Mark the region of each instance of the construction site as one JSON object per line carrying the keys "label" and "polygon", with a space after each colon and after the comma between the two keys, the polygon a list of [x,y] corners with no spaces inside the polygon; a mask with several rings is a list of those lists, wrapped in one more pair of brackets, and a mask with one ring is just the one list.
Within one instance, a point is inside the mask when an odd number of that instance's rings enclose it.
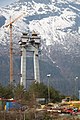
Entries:
{"label": "construction site", "polygon": [[[67,73],[63,64],[62,64],[62,61],[61,61],[61,65],[64,67],[64,69],[60,69],[60,67],[58,66],[57,62],[55,62],[55,60],[58,61],[53,57],[53,54],[55,54],[54,56],[60,57],[61,48],[60,48],[60,51],[57,50],[55,50],[55,47],[53,51],[52,48],[53,47],[52,44],[53,42],[50,44],[48,49],[48,46],[46,47],[44,46],[45,38],[43,42],[41,37],[39,33],[37,30],[35,30],[34,29],[31,31],[30,29],[26,30],[26,32],[21,31],[22,35],[17,37],[14,37],[14,30],[13,29],[14,24],[17,22],[18,25],[18,20],[22,19],[24,15],[25,17],[23,21],[25,21],[25,19],[27,19],[24,12],[15,18],[15,19],[12,19],[11,15],[9,20],[3,28],[9,29],[9,33],[8,32],[5,33],[9,36],[5,38],[8,40],[8,43],[6,45],[4,45],[3,49],[5,49],[5,51],[7,53],[7,55],[4,53],[4,56],[1,50],[1,55],[0,55],[1,60],[0,63],[2,67],[1,68],[1,77],[0,78],[1,79],[1,83],[0,83],[0,120],[80,120],[80,90],[77,88],[77,84],[76,81],[78,81],[79,78],[77,75],[73,77],[74,78],[73,85],[73,89],[71,88],[72,95],[70,94],[70,89],[68,89],[68,86],[69,84],[66,85],[67,82],[65,82],[65,86],[64,85],[63,83],[64,80],[66,81],[67,80],[67,77],[64,79],[65,74],[67,74],[66,76],[70,77],[68,75],[69,71]],[[42,54],[42,52],[44,53],[42,59],[44,59],[43,63],[42,63],[42,69],[40,69],[41,65],[40,62],[42,62],[42,61],[40,61],[40,55]],[[56,43],[53,45],[59,48],[60,46]],[[56,56],[55,51],[57,51],[60,52]],[[14,43],[14,39],[17,39],[17,43]],[[50,50],[52,50],[53,54],[50,55]],[[53,36],[51,36],[51,41],[53,39]],[[41,28],[41,23],[39,22],[39,24]],[[64,57],[61,58],[61,60],[63,60],[64,59]],[[16,44],[17,47],[14,46],[14,44]],[[67,60],[66,61],[64,61],[64,64],[66,63]],[[6,61],[5,65],[4,65],[4,61]],[[67,86],[67,89],[65,89],[65,86]],[[3,60],[4,59],[4,57],[6,58],[6,60]],[[48,64],[48,61],[45,60],[50,60]],[[5,46],[8,45],[8,48],[6,47]],[[39,71],[43,69],[44,71]],[[46,69],[48,70],[48,72],[46,72]],[[50,68],[53,66],[53,69]],[[63,87],[64,89],[63,90],[61,89]],[[40,16],[38,16],[40,20]],[[14,62],[14,58],[15,58],[15,62]],[[43,79],[42,79],[42,75],[43,75]],[[9,66],[6,68],[7,65]],[[29,19],[32,19],[32,18],[29,18]],[[52,19],[51,19],[51,22],[52,22]],[[50,21],[48,22],[50,24]],[[46,32],[43,32],[47,34]],[[64,49],[66,49],[65,46]],[[44,52],[42,51],[44,49]],[[63,73],[63,76],[62,76],[62,73]],[[58,81],[58,80],[61,80],[61,81]],[[66,94],[66,93],[69,93],[69,94]],[[47,7],[45,7],[47,9]],[[53,31],[51,31],[53,33]],[[51,33],[49,33],[51,35]],[[41,45],[43,45],[43,47]],[[41,47],[43,48],[41,49]],[[6,55],[7,57],[5,57]],[[54,59],[52,60],[52,58]],[[47,66],[46,68],[45,66]],[[8,76],[7,78],[6,76]],[[59,90],[61,90],[60,92]],[[30,6],[27,6],[30,7]],[[52,30],[52,27],[51,27]],[[17,34],[17,31],[16,34]],[[3,56],[3,59],[2,59]],[[67,66],[67,65],[64,65]],[[79,95],[78,92],[79,92]],[[41,8],[40,9],[41,10]],[[42,21],[44,23],[44,22]],[[44,56],[45,55],[45,57]],[[43,80],[44,79],[44,81]]]}
{"label": "construction site", "polygon": [[[6,27],[10,26],[10,76],[9,87],[9,91],[11,90],[12,94],[8,97],[8,94],[5,99],[5,94],[2,95],[4,96],[0,98],[0,116],[1,120],[65,120],[63,119],[68,120],[79,120],[80,114],[80,102],[78,101],[72,101],[69,97],[65,99],[62,99],[66,97],[65,95],[64,97],[60,96],[57,96],[54,101],[54,98],[55,96],[52,97],[51,89],[49,85],[49,77],[52,75],[50,74],[47,75],[48,79],[48,85],[47,87],[41,83],[40,83],[39,58],[39,52],[41,44],[41,37],[34,31],[33,31],[30,33],[23,33],[20,40],[18,42],[20,49],[20,55],[21,61],[20,68],[20,81],[18,85],[17,83],[15,87],[15,85],[13,69],[13,49],[12,30],[12,25],[20,16],[17,18],[13,21],[12,22],[10,18],[10,22]],[[27,74],[27,52],[32,53],[33,57],[33,79],[30,81],[32,82],[31,84],[32,86],[28,92],[27,85],[28,81]],[[43,89],[37,87],[43,86]],[[45,94],[43,95],[39,95],[43,93]],[[57,93],[58,93],[58,91],[54,91]],[[47,95],[44,97],[42,96]],[[45,92],[44,90],[45,88]],[[7,91],[5,92],[7,93]],[[57,99],[58,97],[58,101]],[[10,92],[8,93],[9,94]]]}

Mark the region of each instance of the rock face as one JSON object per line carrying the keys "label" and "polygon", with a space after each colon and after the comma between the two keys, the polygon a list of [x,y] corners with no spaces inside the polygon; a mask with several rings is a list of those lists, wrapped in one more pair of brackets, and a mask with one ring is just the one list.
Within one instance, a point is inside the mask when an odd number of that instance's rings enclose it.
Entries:
{"label": "rock face", "polygon": [[[0,62],[2,61],[3,62],[4,60],[4,69],[7,64],[7,66],[4,72],[2,74],[2,70],[0,70],[0,72],[1,76],[5,76],[4,73],[7,73],[6,74],[6,78],[2,77],[1,78],[1,82],[3,78],[4,79],[9,80],[9,71],[6,69],[9,69],[9,32],[8,28],[5,28],[5,24],[9,23],[9,17],[11,16],[13,20],[17,18],[20,15],[25,12],[25,14],[20,18],[13,23],[13,43],[17,44],[13,44],[14,52],[20,49],[19,48],[18,42],[20,39],[22,32],[25,32],[34,30],[39,33],[42,39],[41,42],[41,48],[40,63],[40,67],[41,81],[43,81],[46,85],[47,83],[47,77],[46,77],[48,73],[52,73],[51,74],[50,82],[52,86],[64,93],[69,95],[70,94],[75,94],[75,92],[78,96],[78,91],[80,88],[80,80],[79,82],[80,76],[80,7],[80,1],[78,0],[50,0],[24,0],[20,0],[18,1],[10,4],[4,7],[0,7],[0,53],[1,57],[0,58]],[[17,57],[18,60],[14,63],[18,65],[17,61],[19,60],[20,61],[19,55],[18,53],[16,57],[14,54],[14,59]],[[21,68],[15,65],[15,67],[14,65],[15,71],[20,69]],[[18,82],[19,80],[19,76],[17,79],[15,75],[16,82],[18,78]],[[7,62],[6,59],[5,55],[7,56],[8,60]],[[28,69],[29,73],[28,73],[30,76],[30,69]],[[76,81],[75,78],[78,77]],[[33,77],[32,73],[31,76]],[[32,65],[32,63],[29,64]],[[20,62],[19,65],[20,67]]]}

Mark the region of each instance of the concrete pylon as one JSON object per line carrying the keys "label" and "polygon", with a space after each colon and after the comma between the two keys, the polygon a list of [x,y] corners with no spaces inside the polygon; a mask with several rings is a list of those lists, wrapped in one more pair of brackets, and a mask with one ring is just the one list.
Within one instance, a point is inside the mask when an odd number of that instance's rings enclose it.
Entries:
{"label": "concrete pylon", "polygon": [[40,82],[40,78],[39,65],[39,53],[40,41],[40,37],[38,37],[38,35],[34,30],[32,33],[31,41],[34,41],[34,45],[33,43],[34,49],[34,78],[35,82],[41,83]]}
{"label": "concrete pylon", "polygon": [[20,42],[19,40],[19,44],[21,48],[21,76],[20,85],[23,85],[25,90],[26,88],[27,81],[26,76],[26,49],[29,39],[29,37],[27,33],[23,33],[23,37],[22,35]]}
{"label": "concrete pylon", "polygon": [[40,45],[40,37],[38,37],[38,35],[33,31],[31,36],[30,36],[27,34],[26,33],[22,35],[24,36],[21,37],[21,40],[19,42],[20,48],[21,46],[21,54],[22,52],[21,57],[21,77],[20,84],[24,86],[25,90],[26,88],[26,83],[27,85],[26,81],[27,83],[26,70],[26,65],[27,67],[26,62],[26,52],[33,52],[34,53],[33,58],[34,56],[33,61],[34,59],[33,63],[34,61],[34,81],[40,83],[40,79],[39,66],[39,59],[38,55],[39,57],[38,53]]}

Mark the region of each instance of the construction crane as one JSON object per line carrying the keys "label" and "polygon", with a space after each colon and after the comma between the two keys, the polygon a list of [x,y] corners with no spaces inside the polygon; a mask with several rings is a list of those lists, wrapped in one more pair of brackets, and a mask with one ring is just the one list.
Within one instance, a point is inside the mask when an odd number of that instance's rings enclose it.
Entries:
{"label": "construction crane", "polygon": [[21,17],[22,17],[24,13],[22,14],[13,20],[12,20],[10,15],[10,22],[6,25],[4,26],[7,27],[9,26],[10,28],[10,84],[14,83],[13,82],[13,47],[12,34],[12,24],[16,21]]}

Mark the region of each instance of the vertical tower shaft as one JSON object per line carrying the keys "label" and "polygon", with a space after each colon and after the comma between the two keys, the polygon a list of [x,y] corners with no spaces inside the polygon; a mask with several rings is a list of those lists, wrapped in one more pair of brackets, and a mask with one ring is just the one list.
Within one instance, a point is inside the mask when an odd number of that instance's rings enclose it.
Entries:
{"label": "vertical tower shaft", "polygon": [[40,79],[39,68],[39,62],[38,53],[38,49],[34,48],[34,80],[38,82],[39,83],[40,83]]}
{"label": "vertical tower shaft", "polygon": [[26,88],[26,48],[24,47],[22,47],[21,52],[22,52],[21,59],[21,79],[20,84],[24,86],[25,90]]}

